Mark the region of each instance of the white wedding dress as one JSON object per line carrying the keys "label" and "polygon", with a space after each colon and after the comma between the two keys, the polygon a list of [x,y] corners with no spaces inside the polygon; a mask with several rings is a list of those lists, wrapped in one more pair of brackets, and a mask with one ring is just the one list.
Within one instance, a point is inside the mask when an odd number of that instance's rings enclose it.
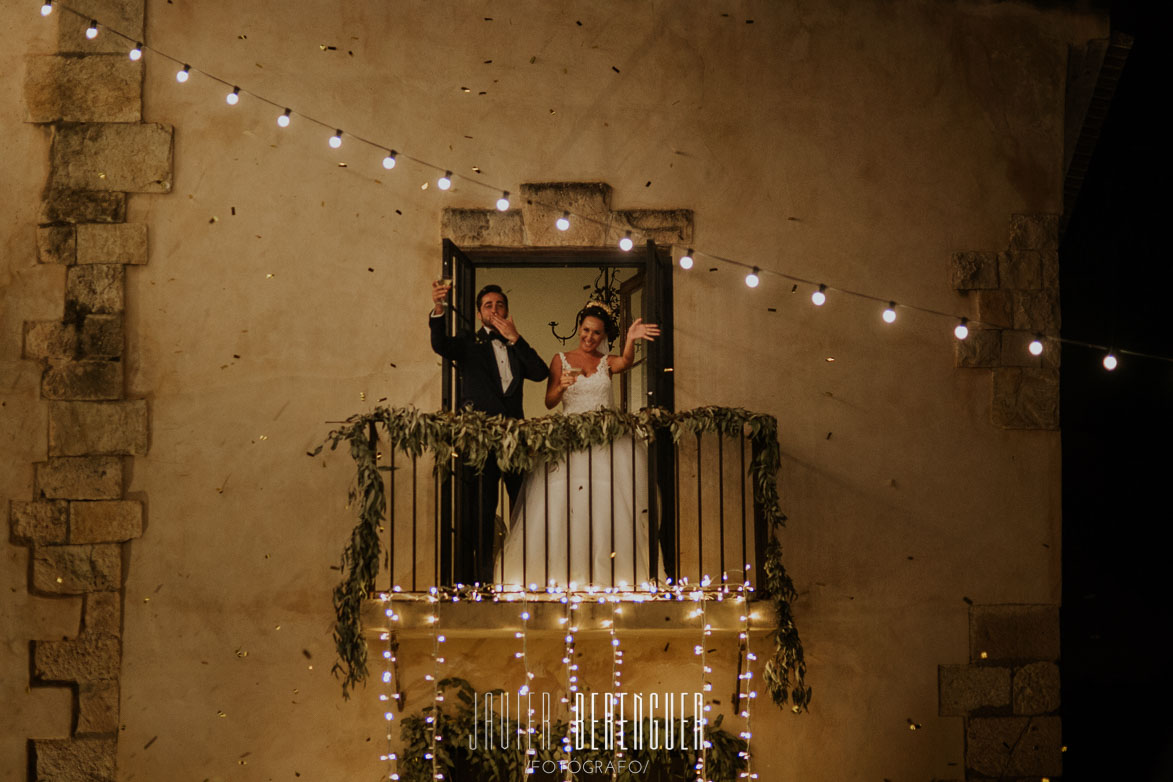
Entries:
{"label": "white wedding dress", "polygon": [[[553,463],[540,462],[525,478],[498,564],[497,574],[505,588],[562,586],[581,590],[591,586],[636,589],[649,582],[648,549],[647,452],[644,442],[626,435],[609,444],[575,452]],[[582,375],[563,393],[563,413],[570,414],[612,407],[612,384],[606,356],[592,375]],[[564,354],[560,353],[564,373],[571,370]]]}

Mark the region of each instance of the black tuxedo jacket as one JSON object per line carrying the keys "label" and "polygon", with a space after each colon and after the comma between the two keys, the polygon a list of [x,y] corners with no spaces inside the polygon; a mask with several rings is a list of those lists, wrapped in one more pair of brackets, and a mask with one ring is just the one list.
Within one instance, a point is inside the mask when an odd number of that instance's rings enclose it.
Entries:
{"label": "black tuxedo jacket", "polygon": [[493,415],[501,415],[511,418],[523,418],[523,386],[525,380],[542,381],[547,379],[549,371],[541,357],[520,337],[514,345],[507,346],[513,377],[510,387],[503,392],[496,358],[487,332],[482,328],[474,334],[460,333],[453,337],[446,336],[443,317],[429,317],[432,349],[438,354],[459,364],[462,380],[460,406],[469,404],[475,409]]}

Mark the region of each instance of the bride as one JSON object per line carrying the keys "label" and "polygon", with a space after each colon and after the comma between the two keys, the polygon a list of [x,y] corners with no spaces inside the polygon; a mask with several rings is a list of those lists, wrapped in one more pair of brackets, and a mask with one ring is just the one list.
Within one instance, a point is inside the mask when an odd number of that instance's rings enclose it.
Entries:
{"label": "bride", "polygon": [[[541,463],[526,476],[500,559],[501,583],[511,587],[560,585],[578,589],[594,586],[636,588],[649,581],[646,452],[644,445],[628,436],[616,439],[613,443],[571,453],[554,463]],[[566,415],[612,407],[612,376],[628,370],[634,362],[635,343],[640,339],[651,341],[660,334],[659,326],[636,319],[629,328],[622,355],[610,355],[606,348],[619,334],[609,307],[592,301],[577,316],[578,348],[552,358],[545,400],[548,410],[561,403]]]}

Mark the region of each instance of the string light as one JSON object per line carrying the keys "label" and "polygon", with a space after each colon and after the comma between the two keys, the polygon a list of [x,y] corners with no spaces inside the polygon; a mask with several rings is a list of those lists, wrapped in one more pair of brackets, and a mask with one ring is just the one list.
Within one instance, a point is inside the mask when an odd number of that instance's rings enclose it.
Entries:
{"label": "string light", "polygon": [[1035,337],[1029,344],[1028,349],[1031,354],[1035,356],[1039,356],[1043,353],[1044,347],[1042,340],[1042,335],[1040,334]]}
{"label": "string light", "polygon": [[619,244],[620,249],[625,252],[630,251],[634,245],[631,236],[631,231],[627,231],[624,237],[620,239]]}
{"label": "string light", "polygon": [[751,288],[756,288],[760,283],[759,273],[760,269],[756,266],[745,276],[745,284]]}
{"label": "string light", "polygon": [[452,171],[445,171],[444,175],[437,180],[437,186],[442,190],[446,191],[450,189],[452,183],[451,181]]}
{"label": "string light", "polygon": [[337,149],[341,147],[342,141],[343,131],[339,128],[332,137],[330,137],[328,142],[331,148]]}
{"label": "string light", "polygon": [[496,202],[496,207],[498,211],[504,212],[508,210],[510,206],[509,195],[509,191],[504,191],[501,196]]}
{"label": "string light", "polygon": [[384,710],[383,718],[387,722],[385,754],[380,758],[388,763],[387,780],[399,780],[397,753],[393,749],[393,733],[391,723],[395,716],[391,710],[393,701],[397,706],[400,702],[400,694],[395,691],[397,684],[394,673],[397,669],[397,656],[398,644],[392,624],[400,619],[393,609],[391,594],[385,596],[386,605],[385,614],[388,620],[388,632],[382,633],[380,639],[387,641],[383,654],[385,664],[382,679],[387,691],[379,695],[380,702]]}
{"label": "string light", "polygon": [[885,322],[890,324],[895,322],[896,318],[895,302],[889,302],[889,304],[882,314],[882,318]]}
{"label": "string light", "polygon": [[744,703],[739,714],[745,721],[745,727],[740,736],[746,743],[744,752],[739,753],[745,761],[745,770],[740,773],[740,779],[758,779],[758,774],[752,770],[752,759],[751,742],[752,738],[751,719],[753,701],[756,697],[756,693],[752,688],[753,674],[752,665],[756,658],[750,647],[750,608],[748,602],[748,593],[751,589],[749,577],[750,565],[746,564],[745,569],[745,579],[740,590],[740,600],[742,613],[740,617],[742,625],[739,635],[739,661],[744,658],[744,673],[739,674],[737,699],[739,703]]}
{"label": "string light", "polygon": [[394,149],[390,149],[382,161],[382,165],[384,169],[389,170],[394,169],[396,165],[396,157],[398,153]]}
{"label": "string light", "polygon": [[228,105],[233,106],[237,105],[239,102],[239,97],[240,89],[238,86],[234,86],[232,91],[226,95],[226,101]]}
{"label": "string light", "polygon": [[[1044,337],[1063,344],[1070,344],[1101,351],[1106,349],[1102,346],[1055,335]],[[89,23],[86,34],[91,39],[96,36],[100,26],[100,20],[86,17],[73,9],[63,6],[64,10],[82,18]],[[716,261],[753,269],[751,275],[760,279],[761,270],[736,260],[708,253]],[[1120,353],[1173,363],[1173,357],[1121,350]],[[822,283],[811,299],[819,306],[825,303],[828,286]],[[969,335],[965,317],[961,319],[953,331],[958,339],[964,339]],[[191,65],[185,64],[176,74],[176,81],[183,84],[190,79]],[[957,317],[932,309],[905,304],[903,307],[928,313],[940,317]],[[137,61],[141,59],[145,48],[141,42],[137,42],[129,52],[130,59]],[[567,209],[557,221],[558,230],[569,230],[571,213]],[[687,254],[678,259],[682,269],[690,269],[693,264],[693,251],[690,247]],[[42,16],[49,16],[56,6],[54,0],[44,0],[40,7]],[[769,272],[799,284],[814,284],[809,281],[778,271]],[[289,127],[292,110],[287,108],[278,119],[279,127]],[[861,298],[877,299],[869,294],[834,287],[836,291]],[[384,168],[394,168],[396,154],[393,150],[383,160]],[[355,138],[359,142],[382,149],[388,148],[362,138]],[[587,221],[602,225],[603,221],[590,216],[576,215]],[[162,56],[175,62],[182,61],[169,54],[151,49]],[[423,165],[438,168],[436,164],[414,158],[410,159]],[[116,30],[109,31],[129,42],[134,40]],[[248,92],[262,101],[277,105],[272,101],[255,93]],[[1039,339],[1032,343],[1032,352],[1041,349],[1034,347],[1036,341],[1041,346],[1043,335],[1038,335]],[[226,84],[225,80],[209,73],[208,77]],[[490,184],[477,181],[476,185],[496,189]],[[446,171],[445,179],[451,182],[451,171]],[[325,126],[322,122],[305,117],[311,122]],[[442,179],[439,183],[442,190],[446,188]],[[549,203],[539,206],[553,207]]]}
{"label": "string light", "polygon": [[1102,364],[1107,371],[1114,371],[1118,365],[1117,357],[1110,351],[1103,359]]}

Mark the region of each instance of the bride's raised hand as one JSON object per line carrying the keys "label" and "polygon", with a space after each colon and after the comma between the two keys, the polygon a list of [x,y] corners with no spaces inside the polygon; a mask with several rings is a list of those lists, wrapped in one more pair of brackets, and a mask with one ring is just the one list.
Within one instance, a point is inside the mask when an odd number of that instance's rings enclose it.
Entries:
{"label": "bride's raised hand", "polygon": [[633,341],[642,339],[648,341],[654,341],[654,338],[661,334],[661,331],[657,324],[643,323],[642,318],[638,318],[630,325],[627,335],[629,341]]}

